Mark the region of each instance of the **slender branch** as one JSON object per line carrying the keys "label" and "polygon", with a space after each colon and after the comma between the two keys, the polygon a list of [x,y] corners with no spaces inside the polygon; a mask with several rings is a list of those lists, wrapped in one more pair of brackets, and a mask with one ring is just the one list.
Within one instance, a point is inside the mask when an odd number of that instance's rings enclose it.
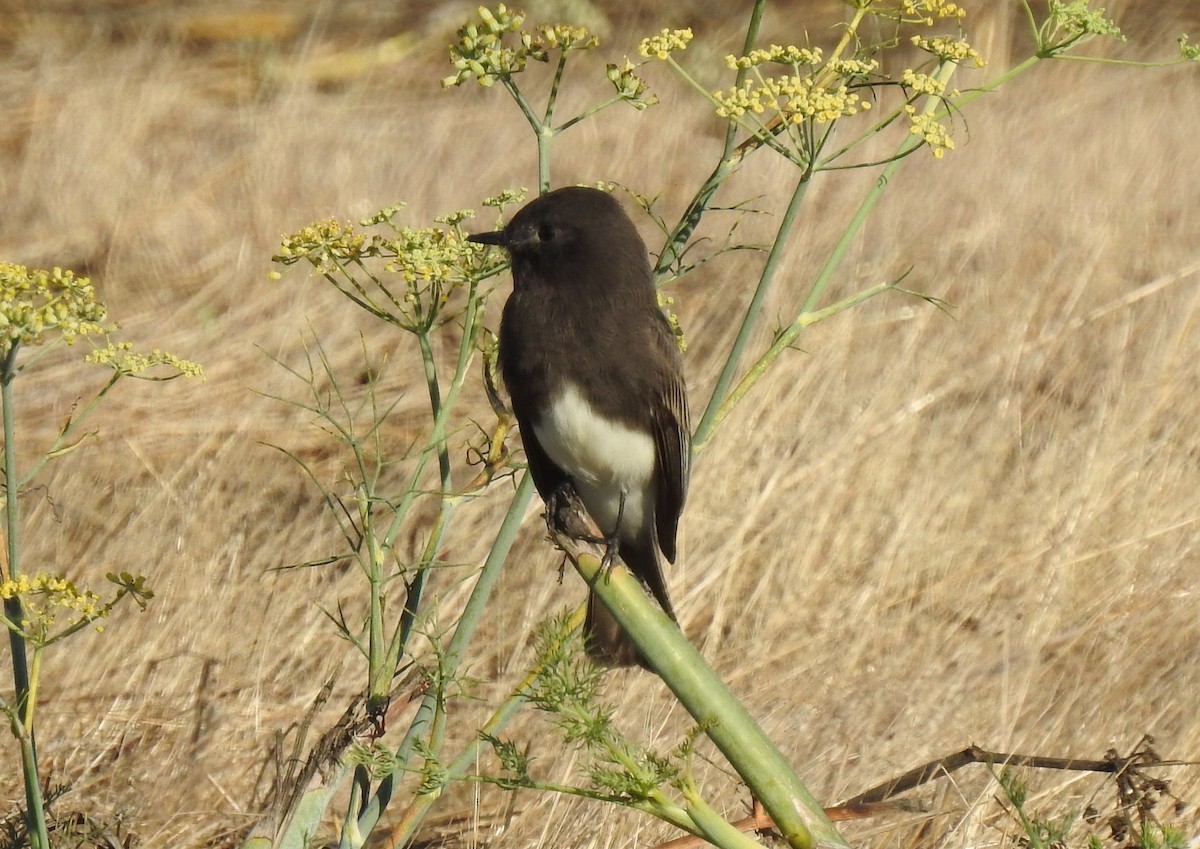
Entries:
{"label": "slender branch", "polygon": [[[758,39],[758,34],[766,5],[766,0],[756,0],[751,12],[743,44],[742,55],[747,55],[753,50]],[[736,138],[736,126],[731,123],[727,126],[722,155],[722,160],[728,160],[733,152]],[[735,76],[735,87],[741,87],[749,68],[739,68]]]}
{"label": "slender branch", "polygon": [[513,98],[524,115],[533,130],[537,133],[542,129],[542,122],[533,111],[530,105],[524,97],[515,83],[509,75],[504,75],[500,77],[502,83]]}
{"label": "slender branch", "polygon": [[[550,162],[551,145],[555,132],[549,121],[553,108],[553,98],[548,102],[545,121],[538,117],[510,75],[502,75],[500,80],[519,107],[533,130],[536,138],[538,155],[539,194],[544,194],[549,190]],[[557,73],[561,74],[562,68],[561,64]]]}
{"label": "slender branch", "polygon": [[[28,662],[25,639],[19,632],[9,628],[9,638],[11,651],[16,708],[14,723],[21,726],[20,742],[23,779],[26,799],[26,821],[32,849],[49,849],[49,841],[39,774],[36,743],[33,723],[36,689]],[[15,437],[15,412],[13,404],[13,381],[17,373],[15,365],[20,346],[14,339],[0,366],[0,415],[3,419],[5,502],[6,569],[0,571],[4,577],[14,580],[21,576],[19,499],[20,477],[17,468]],[[5,618],[19,625],[26,619],[19,594],[4,600]]]}
{"label": "slender branch", "polygon": [[[513,543],[534,492],[532,477],[527,472],[519,484],[474,588],[443,657],[442,664],[448,675],[456,670],[475,631]],[[401,765],[408,765],[414,756],[418,742],[427,734],[434,717],[437,695],[431,692],[426,695],[396,753],[396,762]],[[393,828],[387,846],[405,846],[440,793],[416,795],[409,808]],[[369,833],[386,807],[401,774],[394,772],[384,779],[359,818],[359,827],[362,833]],[[497,733],[523,703],[523,698],[511,697],[480,733]],[[453,777],[465,774],[483,741],[480,736],[451,766],[448,775]],[[517,692],[525,692],[522,686]]]}
{"label": "slender branch", "polygon": [[555,130],[548,126],[544,126],[536,133],[538,156],[539,194],[546,194],[550,189],[550,175],[551,153],[553,139],[556,134]]}
{"label": "slender branch", "polygon": [[464,314],[464,337],[461,343],[454,376],[441,404],[425,446],[418,454],[405,494],[396,508],[394,518],[383,538],[384,547],[390,547],[400,530],[412,504],[421,492],[420,486],[430,454],[444,440],[450,412],[455,406],[457,398],[465,383],[475,352],[475,344],[482,319],[479,309],[477,286],[478,281],[472,281],[468,299],[467,310]]}
{"label": "slender branch", "polygon": [[[70,440],[101,401],[122,377],[121,373],[115,371],[102,387],[83,407],[72,414],[71,419],[41,456],[30,466],[20,478],[19,485],[23,487],[33,480],[49,462],[66,450],[71,450],[78,442],[68,445]],[[88,438],[85,433],[79,441]]]}
{"label": "slender branch", "polygon": [[369,589],[368,638],[368,711],[380,710],[386,703],[394,668],[387,665],[384,632],[384,594],[388,580],[384,549],[380,544],[374,525],[375,504],[365,482],[356,487],[363,541],[366,547],[365,562]]}
{"label": "slender branch", "polygon": [[[921,138],[908,133],[900,144],[893,159],[884,166],[878,179],[861,203],[821,268],[796,318],[778,334],[772,344],[741,379],[727,397],[721,397],[714,393],[694,441],[694,448],[706,441],[734,407],[760,379],[782,352],[794,346],[805,327],[812,323],[810,315],[822,298],[829,283],[865,222],[909,152],[924,143]],[[938,70],[936,77],[946,84],[957,66],[952,62],[946,62]],[[931,96],[927,100],[924,112],[929,115],[936,111],[940,101]]]}
{"label": "slender branch", "polygon": [[[459,500],[453,493],[449,476],[444,474],[442,478],[441,507],[436,525],[422,558],[421,567],[409,590],[399,624],[395,632],[389,654],[398,664],[402,646],[407,645],[419,608],[429,568],[440,549],[442,534],[448,525]],[[466,307],[463,314],[463,329],[455,370],[446,398],[446,403],[435,419],[434,432],[444,436],[449,409],[453,407],[470,371],[483,318],[477,280],[472,280],[469,284]],[[399,529],[401,516],[397,513],[397,519],[386,535],[388,546]],[[413,487],[417,485],[419,478],[413,477]]]}
{"label": "slender branch", "polygon": [[719,422],[718,415],[750,339],[758,324],[766,297],[774,280],[778,265],[786,247],[789,236],[811,180],[811,172],[804,172],[797,182],[775,238],[755,291],[743,317],[741,327],[716,383],[693,439],[693,451],[700,452]]}
{"label": "slender branch", "polygon": [[564,122],[555,129],[555,134],[561,133],[570,127],[594,115],[615,104],[622,102],[622,98],[618,96],[613,96],[608,99],[586,109],[582,112]]}
{"label": "slender branch", "polygon": [[[719,187],[736,168],[734,161],[737,127],[731,122],[727,127],[721,158],[713,171],[700,187],[665,242],[654,271],[654,278],[657,284],[667,275],[672,265],[680,258],[687,243]],[[743,45],[743,55],[747,54],[754,48],[767,0],[755,0]],[[748,70],[743,68],[738,70],[734,84],[740,87]],[[705,90],[706,99],[712,95]]]}
{"label": "slender branch", "polygon": [[561,83],[565,68],[567,59],[568,50],[561,50],[547,100],[542,126],[552,126],[553,113]]}
{"label": "slender branch", "polygon": [[[438,421],[442,416],[442,405],[441,390],[437,374],[437,369],[431,341],[428,331],[423,331],[417,334],[433,421]],[[438,459],[440,481],[443,493],[449,493],[451,470],[444,428],[435,442]]]}
{"label": "slender branch", "polygon": [[1065,758],[990,751],[973,744],[962,750],[926,763],[839,803],[839,808],[875,803],[891,799],[897,795],[975,763],[1006,766],[1076,771],[1104,772],[1118,774],[1147,767],[1184,765],[1184,762],[1160,760],[1151,750],[1135,752],[1128,756],[1119,756],[1114,752],[1103,759]]}

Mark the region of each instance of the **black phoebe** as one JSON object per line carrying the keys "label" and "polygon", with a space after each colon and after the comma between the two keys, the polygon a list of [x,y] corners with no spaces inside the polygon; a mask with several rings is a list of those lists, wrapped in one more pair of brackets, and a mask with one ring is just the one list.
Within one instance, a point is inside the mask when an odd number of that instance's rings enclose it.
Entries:
{"label": "black phoebe", "polygon": [[[522,437],[530,473],[542,498],[550,504],[570,485],[619,556],[672,619],[676,619],[658,558],[660,549],[670,563],[675,561],[677,529],[688,486],[690,459],[689,415],[680,353],[674,335],[657,302],[645,245],[617,200],[596,188],[569,187],[555,190],[525,205],[501,231],[470,236],[470,241],[503,246],[511,256],[514,290],[503,310],[499,343],[500,366]],[[605,664],[622,667],[645,662],[606,608],[591,595],[584,635],[588,653]]]}

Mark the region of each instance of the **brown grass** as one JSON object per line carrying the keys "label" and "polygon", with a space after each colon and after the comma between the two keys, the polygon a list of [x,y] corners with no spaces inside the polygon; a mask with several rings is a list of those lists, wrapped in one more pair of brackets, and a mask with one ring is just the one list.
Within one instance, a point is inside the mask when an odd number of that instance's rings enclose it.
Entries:
{"label": "brown grass", "polygon": [[[955,318],[894,295],[815,328],[731,419],[698,463],[685,524],[685,553],[672,578],[682,625],[789,755],[819,798],[833,802],[971,741],[996,750],[1094,757],[1152,732],[1166,757],[1200,758],[1200,617],[1197,612],[1200,511],[1200,166],[1200,91],[1193,68],[1150,72],[1060,65],[1041,68],[978,105],[959,149],[940,163],[922,154],[905,167],[837,280],[841,294],[914,268],[907,284],[953,302]],[[446,35],[464,10],[431,13],[382,57],[373,46],[402,29],[367,5],[300,15],[298,33],[270,14],[261,44],[227,41],[220,18],[197,22],[144,3],[112,3],[104,13],[14,13],[5,25],[0,138],[0,257],[33,265],[66,265],[91,274],[127,336],[204,362],[207,383],[124,387],[96,421],[100,439],[55,465],[25,502],[30,568],[58,568],[91,583],[112,568],[146,573],[158,594],[148,613],[124,612],[47,660],[41,751],[55,778],[75,784],[61,805],[125,822],[147,847],[199,847],[249,823],[274,734],[294,726],[326,677],[341,671],[330,717],[361,682],[352,652],[316,608],[363,598],[354,573],[265,571],[331,550],[335,531],[299,472],[264,441],[324,456],[306,417],[256,393],[296,391],[267,355],[299,363],[300,335],[311,328],[353,381],[361,332],[373,350],[395,352],[388,388],[407,392],[394,417],[399,442],[425,408],[403,341],[298,273],[268,282],[269,258],[281,234],[319,217],[355,218],[403,198],[417,223],[534,177],[531,139],[499,92],[437,92]],[[709,165],[716,139],[705,112],[663,76],[653,81],[676,112],[613,112],[562,137],[555,182],[611,178],[678,205]],[[510,822],[502,792],[452,793],[439,810],[448,844],[519,846],[647,846],[673,835],[640,815],[565,799],[518,794]],[[555,583],[557,560],[532,512],[470,666],[481,701],[455,705],[458,733],[467,733],[528,664],[531,624],[582,597],[576,578]],[[706,396],[754,278],[753,262],[740,256],[719,260],[673,294],[690,339],[689,374],[697,407]],[[930,799],[943,817],[887,820],[847,829],[864,846],[980,845],[1011,831],[981,773],[961,774]],[[804,283],[859,198],[859,176],[820,181],[768,313],[781,319],[797,309]],[[45,442],[86,386],[78,368],[61,356],[18,384],[23,452]],[[614,673],[609,693],[626,728],[670,748],[689,722],[652,675]],[[500,490],[466,507],[446,560],[476,566],[507,500]],[[1036,778],[1033,810],[1081,809],[1098,780],[1057,774]],[[511,732],[535,743],[539,771],[565,781],[572,765],[534,718]],[[1169,55],[1177,22],[1164,13],[1130,47]],[[744,196],[771,191],[785,173],[764,158],[739,178]],[[733,817],[747,800],[716,766],[700,774]],[[14,747],[1,741],[0,807],[18,803]],[[448,570],[436,590],[460,605],[467,567]],[[1168,772],[1183,799],[1200,803],[1200,773]],[[736,46],[736,22],[700,21],[708,36]],[[1181,5],[1180,21],[1195,28],[1195,10]],[[614,50],[630,49],[616,26]]]}

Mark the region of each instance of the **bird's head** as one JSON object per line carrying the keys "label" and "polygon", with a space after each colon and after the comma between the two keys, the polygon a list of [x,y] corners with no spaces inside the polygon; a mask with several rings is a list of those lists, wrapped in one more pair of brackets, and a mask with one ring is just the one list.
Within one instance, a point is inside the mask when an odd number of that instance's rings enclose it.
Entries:
{"label": "bird's head", "polygon": [[646,251],[636,229],[614,197],[600,190],[583,187],[566,187],[548,193],[532,201],[520,210],[501,231],[470,235],[468,241],[504,247],[512,257],[515,270],[523,268],[542,269],[549,267],[568,269],[584,263],[592,264],[611,262],[611,255],[624,253],[645,259]]}

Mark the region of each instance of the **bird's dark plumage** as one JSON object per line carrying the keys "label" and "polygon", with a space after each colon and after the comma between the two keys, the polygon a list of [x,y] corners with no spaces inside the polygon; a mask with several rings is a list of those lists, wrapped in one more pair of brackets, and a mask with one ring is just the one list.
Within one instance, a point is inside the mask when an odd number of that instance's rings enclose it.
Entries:
{"label": "bird's dark plumage", "polygon": [[[679,521],[687,493],[690,461],[690,426],[682,363],[673,332],[659,308],[644,243],[616,199],[597,189],[570,187],[551,192],[524,206],[502,231],[471,237],[474,241],[502,245],[511,255],[514,290],[504,307],[500,335],[500,365],[520,429],[530,472],[543,499],[549,500],[564,484],[571,483],[602,532],[619,540],[619,556],[671,617],[675,618],[659,560],[659,552],[674,563]],[[605,607],[591,598],[585,635],[589,652],[605,663],[627,666],[642,660]]]}

